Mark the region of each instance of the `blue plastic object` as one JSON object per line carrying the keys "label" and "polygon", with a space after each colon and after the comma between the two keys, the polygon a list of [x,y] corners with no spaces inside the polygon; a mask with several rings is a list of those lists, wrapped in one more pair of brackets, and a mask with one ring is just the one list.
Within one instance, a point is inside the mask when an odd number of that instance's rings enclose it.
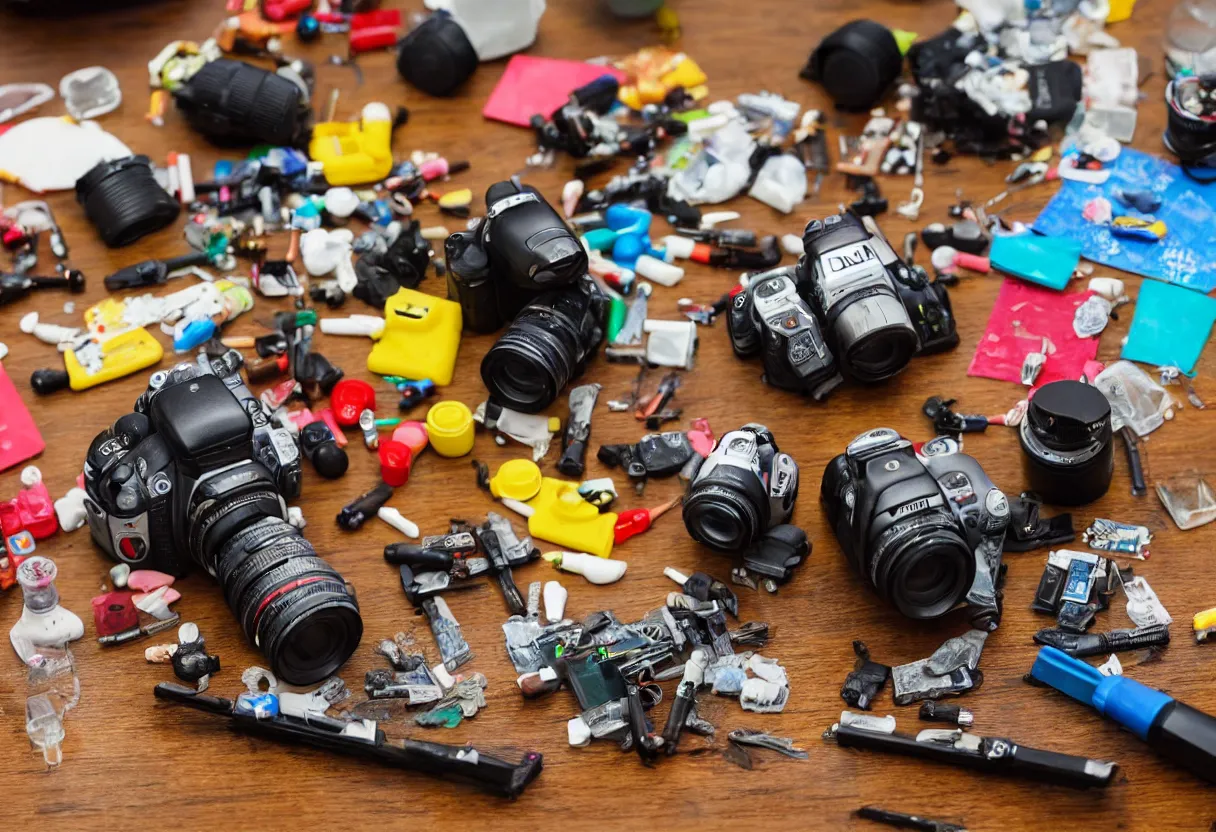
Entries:
{"label": "blue plastic object", "polygon": [[[1034,230],[1048,236],[1070,238],[1080,242],[1083,257],[1097,263],[1205,292],[1216,289],[1216,263],[1209,253],[1216,249],[1216,188],[1199,185],[1187,178],[1178,166],[1132,148],[1125,148],[1111,166],[1111,176],[1103,186],[1066,181],[1034,222]],[[1119,239],[1113,235],[1110,226],[1090,223],[1083,219],[1082,211],[1086,203],[1099,195],[1116,202],[1120,193],[1150,192],[1161,203],[1151,216],[1164,222],[1169,234],[1157,243]]]}
{"label": "blue plastic object", "polygon": [[1149,730],[1161,711],[1175,700],[1167,695],[1124,676],[1105,677],[1095,668],[1052,647],[1042,647],[1030,672],[1031,677],[1052,687],[1094,708],[1100,713],[1127,728],[1142,740],[1147,740]]}
{"label": "blue plastic object", "polygon": [[[607,231],[616,235],[611,244],[611,258],[618,265],[632,269],[641,255],[646,254],[659,259],[665,259],[665,249],[656,249],[651,246],[649,231],[653,215],[647,210],[633,207],[624,203],[617,203],[608,207],[604,212],[604,219],[608,227]],[[608,236],[602,231],[598,234],[594,231],[588,232],[589,244],[595,250],[608,250],[604,244]]]}
{"label": "blue plastic object", "polygon": [[190,351],[205,343],[216,333],[217,327],[211,319],[207,318],[188,323],[174,339],[173,345],[176,352],[185,352]]}
{"label": "blue plastic object", "polygon": [[1048,237],[1029,233],[995,236],[988,256],[992,267],[1007,274],[1056,290],[1064,290],[1078,267],[1081,254],[1081,244],[1073,239]]}
{"label": "blue plastic object", "polygon": [[1142,283],[1128,337],[1121,354],[1121,358],[1161,366],[1175,366],[1185,373],[1192,373],[1216,320],[1216,300],[1181,286],[1153,281],[1146,281]]}

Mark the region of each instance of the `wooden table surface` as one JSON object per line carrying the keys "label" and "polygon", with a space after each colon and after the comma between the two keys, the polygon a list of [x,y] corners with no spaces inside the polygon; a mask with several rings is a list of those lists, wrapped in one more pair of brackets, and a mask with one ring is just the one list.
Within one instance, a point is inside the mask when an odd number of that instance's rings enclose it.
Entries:
{"label": "wooden table surface", "polygon": [[[823,467],[859,431],[886,424],[919,441],[931,435],[919,408],[928,394],[956,396],[968,412],[1003,412],[1023,394],[1015,385],[965,376],[999,287],[996,276],[967,278],[952,293],[962,344],[950,354],[915,360],[903,376],[872,390],[847,385],[822,406],[762,385],[759,365],[733,358],[723,323],[702,330],[696,371],[686,375],[676,401],[688,418],[707,416],[718,435],[749,421],[764,421],[801,466],[805,483],[794,520],[808,530],[815,551],[795,579],[774,596],[741,591],[741,620],[767,620],[777,633],[765,651],[788,667],[793,696],[782,715],[755,715],[705,693],[702,710],[718,727],[719,740],[686,739],[681,754],[650,769],[603,741],[583,750],[567,747],[565,722],[578,712],[573,696],[564,691],[539,701],[522,701],[502,641],[503,603],[496,589],[484,586],[449,598],[477,657],[468,667],[488,676],[487,709],[455,730],[388,727],[389,733],[545,755],[545,772],[514,804],[415,775],[231,734],[216,719],[153,702],[152,687],[173,674],[142,659],[147,641],[103,651],[95,644],[89,604],[111,564],[82,530],[39,545],[59,565],[62,602],[87,619],[86,638],[74,645],[82,691],[79,706],[67,716],[63,767],[48,773],[23,734],[24,669],[13,659],[0,663],[0,732],[8,818],[20,828],[152,827],[317,828],[347,825],[537,828],[567,825],[591,828],[863,828],[849,813],[866,803],[965,822],[968,828],[1207,829],[1216,816],[1212,789],[1157,760],[1139,741],[1061,695],[1023,682],[1035,654],[1030,635],[1050,622],[1028,610],[1047,552],[1010,555],[1005,620],[983,655],[984,686],[959,701],[976,712],[976,730],[1046,748],[1118,761],[1123,771],[1111,789],[1086,792],[987,777],[931,764],[836,748],[819,738],[843,708],[838,688],[852,665],[851,640],[865,639],[878,660],[895,665],[923,657],[967,627],[962,614],[931,624],[911,623],[883,605],[849,570],[815,500]],[[221,1],[155,3],[62,19],[0,18],[0,81],[51,83],[70,70],[101,63],[118,74],[126,100],[100,122],[137,152],[162,160],[168,151],[189,151],[199,178],[220,158],[239,158],[207,145],[171,110],[162,129],[146,124],[146,62],[172,39],[204,39],[223,13]],[[859,14],[931,36],[949,24],[956,7],[946,0],[807,3],[674,0],[683,23],[683,47],[707,70],[714,99],[767,88],[811,106],[825,106],[820,90],[796,76],[812,47],[833,28]],[[530,131],[482,121],[480,107],[501,73],[501,61],[482,67],[457,98],[433,100],[403,84],[388,53],[361,58],[365,83],[323,59],[346,48],[342,36],[328,36],[303,53],[319,62],[318,100],[340,87],[339,118],[351,118],[369,100],[410,107],[411,119],[393,141],[398,159],[419,148],[473,163],[451,186],[472,186],[478,211],[486,185],[521,171],[534,147]],[[1147,524],[1156,534],[1151,562],[1135,564],[1176,618],[1174,643],[1161,660],[1129,668],[1129,675],[1202,707],[1211,707],[1215,654],[1191,641],[1189,617],[1216,604],[1211,571],[1216,527],[1179,533],[1154,496],[1132,499],[1121,450],[1109,494],[1075,514],[1081,529],[1096,515]],[[331,520],[342,505],[377,482],[377,463],[352,434],[350,472],[334,483],[307,472],[302,500],[311,542],[356,587],[365,625],[364,641],[341,673],[356,692],[367,669],[386,666],[372,646],[398,631],[411,631],[434,658],[433,639],[408,605],[380,549],[398,537],[379,521],[347,534]],[[71,487],[92,436],[128,410],[145,383],[146,373],[90,391],[36,398],[27,386],[31,370],[57,364],[56,351],[18,332],[17,320],[31,309],[66,325],[61,294],[48,292],[0,311],[0,337],[12,350],[5,362],[49,445],[37,462],[55,497]],[[730,561],[692,544],[677,515],[617,551],[630,567],[622,582],[603,588],[563,575],[573,617],[608,608],[628,622],[660,604],[671,587],[663,566],[728,575]],[[629,52],[657,40],[650,22],[617,22],[592,1],[552,0],[532,54],[573,59]],[[440,532],[450,517],[480,518],[495,505],[475,487],[469,462],[427,455],[392,502],[427,532]],[[106,250],[68,192],[50,197],[71,248],[71,260],[91,281],[76,310],[105,296],[100,278],[122,265],[184,251],[179,225],[124,249]],[[211,680],[214,694],[235,696],[243,668],[259,662],[210,579],[198,574],[178,582],[182,619],[196,621],[225,668]],[[946,214],[957,193],[979,202],[998,192],[1012,165],[959,159],[927,171],[922,221],[914,225],[888,213],[880,223],[892,241]],[[1133,19],[1110,30],[1151,66],[1134,146],[1158,153],[1164,117],[1161,34],[1168,4],[1142,2]],[[1180,470],[1216,470],[1211,414],[1186,407],[1145,446],[1149,481]],[[786,218],[747,197],[733,201],[744,226],[771,233],[800,233],[805,221],[849,199],[841,176],[832,176],[819,196]],[[727,731],[744,725],[795,738],[811,755],[803,763],[760,752],[755,770],[743,771],[720,757]],[[1015,434],[996,427],[965,442],[1001,489],[1014,496],[1027,486]],[[712,302],[738,275],[693,266],[679,288],[656,290],[651,313],[674,319],[679,296]],[[456,380],[443,394],[473,405],[485,398],[477,367],[494,337],[464,337]],[[318,336],[315,346],[355,378],[365,378],[366,341]],[[641,424],[600,404],[593,427],[593,444],[637,441]],[[612,399],[628,390],[634,370],[598,359],[586,374]],[[1045,185],[1010,200],[1009,216],[1030,221],[1054,190]],[[556,168],[527,177],[555,201],[572,166],[560,157]],[[524,453],[479,435],[473,455],[494,465]],[[625,494],[620,507],[656,504],[678,493],[678,481],[654,481],[641,501]],[[260,300],[230,331],[251,334],[280,304]],[[1126,314],[1102,336],[1099,358],[1113,361],[1132,315]],[[874,712],[896,713],[905,732],[919,730],[914,707],[893,709],[888,686]],[[19,591],[0,596],[0,621],[15,621],[21,610]],[[1199,393],[1216,400],[1211,354],[1200,364]],[[556,576],[539,562],[517,571],[519,585]],[[882,182],[893,206],[907,196],[909,178]],[[1096,629],[1128,626],[1120,598]],[[18,489],[18,469],[0,475],[0,497]],[[832,142],[839,127],[857,131],[860,118],[832,118]],[[393,396],[381,396],[379,415],[393,416]],[[7,186],[6,203],[29,197],[19,187]],[[423,207],[424,225],[444,221],[433,208]],[[421,288],[442,294],[442,283],[431,275]],[[370,311],[352,298],[342,314]],[[58,99],[38,115],[63,113]]]}

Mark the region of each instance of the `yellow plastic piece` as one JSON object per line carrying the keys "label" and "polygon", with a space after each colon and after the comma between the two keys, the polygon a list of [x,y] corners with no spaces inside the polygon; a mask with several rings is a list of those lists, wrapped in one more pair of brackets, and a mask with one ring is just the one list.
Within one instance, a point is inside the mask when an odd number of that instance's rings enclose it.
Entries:
{"label": "yellow plastic piece", "polygon": [[1214,628],[1216,628],[1216,607],[1196,614],[1193,619],[1193,629],[1196,633]]}
{"label": "yellow plastic piece", "polygon": [[441,386],[451,384],[460,342],[462,323],[461,308],[458,303],[403,287],[385,303],[385,327],[368,358],[368,369],[371,373],[417,379],[428,379]]}
{"label": "yellow plastic piece", "polygon": [[1111,23],[1124,21],[1130,18],[1133,12],[1135,6],[1136,0],[1110,0],[1110,9],[1106,22]]}
{"label": "yellow plastic piece", "polygon": [[1046,162],[1052,159],[1054,151],[1053,147],[1050,145],[1046,145],[1033,153],[1029,160],[1033,162]]}
{"label": "yellow plastic piece", "polygon": [[542,476],[539,466],[527,458],[504,462],[489,482],[491,493],[498,498],[512,499],[527,505],[534,512],[528,519],[529,534],[569,550],[584,552],[605,558],[610,556],[614,542],[614,529],[617,519],[617,513],[602,513],[578,493],[578,483]]}
{"label": "yellow plastic piece", "polygon": [[569,550],[584,552],[605,558],[611,555],[614,542],[614,528],[617,518],[617,513],[602,513],[579,494],[577,483],[545,477],[541,480],[540,492],[527,504],[536,511],[528,520],[529,534]]}
{"label": "yellow plastic piece", "polygon": [[70,350],[64,353],[64,364],[69,376],[71,389],[75,391],[84,390],[128,375],[158,363],[163,356],[163,347],[145,328],[136,328],[114,336],[102,342],[102,366],[99,371],[89,374],[77,358],[75,351]]}
{"label": "yellow plastic piece", "polygon": [[473,195],[471,189],[465,188],[449,192],[444,194],[439,197],[438,202],[439,207],[446,208],[467,207],[472,203]]}
{"label": "yellow plastic piece", "polygon": [[327,122],[316,125],[309,146],[309,154],[312,160],[321,162],[325,177],[329,184],[336,186],[363,184],[382,180],[391,172],[393,161],[391,148],[392,118],[387,106],[381,103],[374,102],[363,107],[361,123]]}
{"label": "yellow plastic piece", "polygon": [[695,61],[683,54],[682,59],[677,61],[674,67],[660,78],[660,83],[670,90],[678,87],[691,88],[708,82],[708,77]]}
{"label": "yellow plastic piece", "polygon": [[535,462],[527,459],[515,459],[502,464],[489,482],[491,494],[497,498],[513,499],[525,503],[537,496],[541,489],[543,477],[539,467]]}
{"label": "yellow plastic piece", "polygon": [[471,452],[474,444],[474,423],[472,414],[467,406],[457,401],[442,401],[431,407],[426,415],[426,425],[431,447],[441,456],[449,458],[461,457]]}

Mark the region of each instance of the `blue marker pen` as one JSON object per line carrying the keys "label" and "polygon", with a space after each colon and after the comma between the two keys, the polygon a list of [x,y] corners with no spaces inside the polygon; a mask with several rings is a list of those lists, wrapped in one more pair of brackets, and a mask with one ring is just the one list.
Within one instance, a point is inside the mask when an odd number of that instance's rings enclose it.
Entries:
{"label": "blue marker pen", "polygon": [[1092,707],[1148,743],[1158,754],[1210,783],[1216,783],[1216,718],[1175,700],[1166,694],[1123,676],[1104,677],[1097,669],[1052,647],[1042,647],[1030,672],[1030,676]]}

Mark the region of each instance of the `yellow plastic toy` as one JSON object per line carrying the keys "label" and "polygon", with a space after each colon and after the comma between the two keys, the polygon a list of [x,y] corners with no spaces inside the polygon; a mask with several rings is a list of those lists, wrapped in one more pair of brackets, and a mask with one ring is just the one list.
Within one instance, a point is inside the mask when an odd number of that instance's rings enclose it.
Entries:
{"label": "yellow plastic toy", "polygon": [[1212,608],[1196,614],[1193,619],[1193,629],[1196,641],[1201,643],[1210,640],[1216,633],[1216,608]]}
{"label": "yellow plastic toy", "polygon": [[430,445],[441,457],[454,458],[466,455],[473,450],[475,433],[473,416],[468,407],[459,401],[441,401],[431,407],[426,416],[426,424]]}
{"label": "yellow plastic toy", "polygon": [[95,340],[76,350],[69,350],[64,353],[64,364],[70,380],[70,388],[75,391],[84,390],[128,375],[158,363],[163,356],[163,347],[145,328],[136,328],[121,333],[103,341]]}
{"label": "yellow plastic toy", "polygon": [[601,513],[578,493],[578,484],[543,476],[535,463],[523,458],[503,463],[489,483],[491,492],[495,497],[509,499],[525,504],[533,512],[528,518],[529,534],[570,550],[584,552],[606,558],[612,554],[617,513]]}
{"label": "yellow plastic toy", "polygon": [[679,86],[690,92],[706,83],[708,78],[699,65],[684,53],[672,53],[662,48],[648,48],[641,50],[618,65],[634,78],[634,83],[621,86],[617,99],[631,109],[640,111],[644,105],[661,102],[669,91]]}
{"label": "yellow plastic toy", "polygon": [[339,186],[363,184],[382,180],[390,173],[393,163],[391,147],[392,115],[384,103],[374,102],[364,106],[360,123],[340,122],[327,122],[316,125],[309,146],[310,158],[322,164],[325,177],[329,184]]}
{"label": "yellow plastic toy", "polygon": [[373,373],[420,380],[429,379],[439,386],[451,384],[459,347],[462,325],[461,307],[458,303],[403,287],[385,303],[385,326],[368,358],[368,370]]}

